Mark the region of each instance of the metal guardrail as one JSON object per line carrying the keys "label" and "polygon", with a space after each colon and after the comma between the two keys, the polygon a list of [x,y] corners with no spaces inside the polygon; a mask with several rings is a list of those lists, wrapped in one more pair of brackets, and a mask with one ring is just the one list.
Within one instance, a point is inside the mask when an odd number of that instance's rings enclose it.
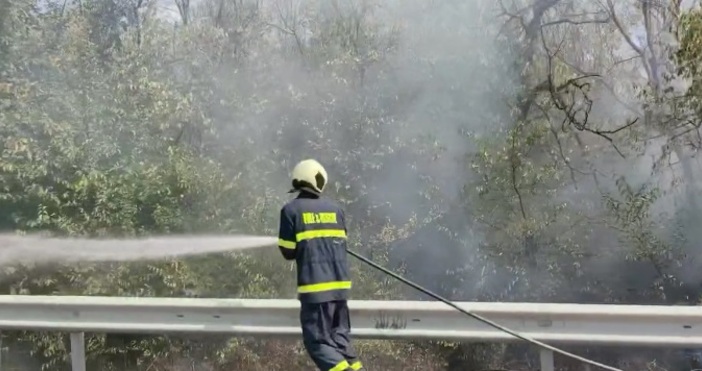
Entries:
{"label": "metal guardrail", "polygon": [[[74,371],[85,371],[84,333],[140,333],[144,334],[191,333],[231,334],[235,336],[300,336],[299,303],[295,300],[156,298],[65,296],[40,296],[0,295],[0,330],[58,331],[71,333],[71,355]],[[462,302],[460,306],[530,337],[552,344],[583,344],[633,346],[702,347],[702,307],[528,303],[490,303]],[[360,339],[435,339],[490,342],[505,342],[517,340],[511,336],[470,318],[439,302],[409,301],[349,301],[354,337]],[[553,370],[553,355],[549,350],[541,350],[542,371]]]}

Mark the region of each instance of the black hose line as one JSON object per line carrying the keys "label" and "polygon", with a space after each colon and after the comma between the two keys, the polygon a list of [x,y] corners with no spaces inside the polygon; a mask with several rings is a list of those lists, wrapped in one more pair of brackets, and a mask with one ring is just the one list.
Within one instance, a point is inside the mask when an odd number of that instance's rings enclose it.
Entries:
{"label": "black hose line", "polygon": [[486,324],[496,329],[511,335],[517,338],[554,352],[606,370],[615,371],[622,371],[622,370],[568,352],[520,334],[514,331],[488,319],[464,309],[453,302],[441,296],[422,286],[411,281],[388,269],[359,254],[352,250],[347,249],[348,253],[362,262],[369,265],[374,268],[423,293],[445,304],[470,317]]}

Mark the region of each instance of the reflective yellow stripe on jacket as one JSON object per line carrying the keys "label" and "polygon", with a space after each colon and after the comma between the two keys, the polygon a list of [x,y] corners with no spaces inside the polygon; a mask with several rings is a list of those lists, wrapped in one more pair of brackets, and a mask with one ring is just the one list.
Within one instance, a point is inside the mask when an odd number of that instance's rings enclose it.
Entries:
{"label": "reflective yellow stripe on jacket", "polygon": [[345,230],[333,229],[321,229],[319,230],[313,230],[297,233],[296,236],[297,242],[318,238],[347,238]]}
{"label": "reflective yellow stripe on jacket", "polygon": [[295,249],[296,247],[296,242],[294,241],[289,241],[281,239],[279,239],[278,242],[278,246],[288,249]]}
{"label": "reflective yellow stripe on jacket", "polygon": [[296,246],[296,242],[317,238],[327,238],[331,237],[342,238],[347,238],[345,230],[324,229],[326,230],[315,230],[298,233],[296,236],[296,241],[289,241],[281,239],[278,240],[278,246],[289,249],[294,249]]}

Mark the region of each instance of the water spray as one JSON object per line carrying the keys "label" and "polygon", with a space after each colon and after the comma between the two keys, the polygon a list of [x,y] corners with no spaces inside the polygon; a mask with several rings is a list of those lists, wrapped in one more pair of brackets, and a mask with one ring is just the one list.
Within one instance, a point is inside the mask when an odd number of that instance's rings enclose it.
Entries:
{"label": "water spray", "polygon": [[105,262],[156,261],[165,259],[245,250],[275,245],[278,238],[266,236],[244,235],[202,235],[154,236],[142,238],[62,238],[39,235],[19,235],[7,233],[0,235],[0,267],[15,264],[58,264],[85,262]]}

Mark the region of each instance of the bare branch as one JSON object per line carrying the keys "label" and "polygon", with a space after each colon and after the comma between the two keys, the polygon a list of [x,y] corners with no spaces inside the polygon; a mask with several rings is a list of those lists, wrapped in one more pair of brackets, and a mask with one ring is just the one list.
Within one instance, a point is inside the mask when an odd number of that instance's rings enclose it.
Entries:
{"label": "bare branch", "polygon": [[546,27],[555,25],[564,24],[576,25],[595,24],[602,24],[609,23],[611,19],[608,15],[604,18],[600,18],[580,20],[573,20],[570,18],[565,18],[547,22],[542,24],[542,27]]}
{"label": "bare branch", "polygon": [[635,51],[643,58],[645,57],[644,52],[641,48],[636,45],[631,37],[625,29],[623,25],[617,16],[614,7],[612,0],[607,0],[610,16],[615,25],[629,46]]}
{"label": "bare branch", "polygon": [[[611,95],[621,106],[625,108],[637,117],[643,115],[643,112],[636,107],[630,104],[623,101],[615,91],[613,86],[609,83],[603,77],[597,80]],[[566,60],[562,55],[556,56],[560,62],[563,63],[577,72],[583,75],[595,76],[597,74],[593,72],[588,72],[583,70],[579,67],[572,63]],[[615,66],[617,64],[624,63],[633,59],[638,59],[640,56],[635,56],[615,62]],[[606,73],[610,72],[612,70],[610,68]]]}
{"label": "bare branch", "polygon": [[[612,130],[598,130],[590,128],[588,123],[593,101],[589,98],[588,93],[590,86],[589,82],[580,82],[580,80],[600,76],[595,74],[591,75],[584,75],[572,78],[557,86],[553,80],[553,59],[557,52],[552,52],[546,43],[546,39],[542,27],[541,32],[542,45],[547,54],[548,74],[547,72],[548,89],[553,103],[560,111],[564,113],[565,117],[561,124],[564,129],[566,125],[572,125],[578,130],[588,132],[599,136],[608,141],[622,158],[625,158],[624,154],[618,147],[610,135],[615,134],[631,126],[639,120],[637,119],[632,121],[619,128]],[[582,95],[581,100],[585,107],[575,107],[578,100],[576,96],[577,92]],[[560,95],[564,93],[570,93],[571,98],[570,103],[566,103]],[[580,114],[584,117],[580,120],[576,117]]]}
{"label": "bare branch", "polygon": [[[583,175],[587,175],[587,173],[573,167],[569,159],[566,155],[561,141],[557,130],[552,126],[554,125],[549,124],[549,129],[553,136],[556,142],[558,149],[558,154],[562,162],[568,167],[572,183],[576,190],[578,189],[578,186],[575,173],[579,173]],[[537,104],[536,106],[540,109],[543,114],[545,119],[550,123],[553,122],[547,110],[541,106]]]}
{"label": "bare branch", "polygon": [[517,170],[519,166],[519,157],[516,148],[517,137],[517,133],[512,133],[511,149],[510,153],[511,175],[512,186],[518,200],[518,203],[521,215],[523,219],[527,219],[527,216],[525,208],[524,201],[518,186],[517,181]]}
{"label": "bare branch", "polygon": [[188,25],[190,18],[190,0],[174,0],[180,16],[182,21],[184,25]]}
{"label": "bare branch", "polygon": [[[277,11],[279,19],[282,24],[282,26],[270,23],[267,23],[267,25],[275,28],[283,33],[293,37],[295,41],[298,51],[300,55],[305,56],[305,52],[301,38],[298,32],[297,25],[297,18],[293,15],[286,16],[280,6],[278,2],[276,2],[275,7]],[[290,5],[289,13],[294,13],[292,2]]]}

